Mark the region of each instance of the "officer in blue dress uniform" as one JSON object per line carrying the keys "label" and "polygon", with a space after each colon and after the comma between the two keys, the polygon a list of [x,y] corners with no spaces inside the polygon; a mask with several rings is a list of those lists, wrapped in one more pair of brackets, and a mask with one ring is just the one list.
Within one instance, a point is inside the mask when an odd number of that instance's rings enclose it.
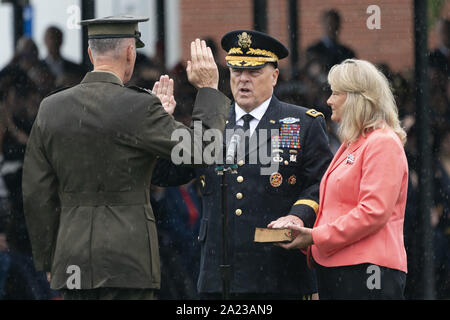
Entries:
{"label": "officer in blue dress uniform", "polygon": [[[314,110],[281,102],[272,94],[279,74],[278,61],[288,55],[288,49],[277,40],[264,33],[247,30],[239,30],[226,33],[221,42],[223,49],[227,51],[226,61],[230,71],[230,83],[234,99],[230,109],[226,129],[232,130],[238,124],[251,134],[245,149],[245,156],[237,160],[237,174],[227,174],[229,230],[230,291],[232,299],[301,299],[317,292],[314,274],[307,266],[305,255],[299,251],[286,250],[271,243],[254,243],[255,227],[266,227],[268,223],[281,217],[309,227],[313,226],[318,208],[319,190],[320,181],[332,158],[327,136],[324,115]],[[221,178],[215,171],[216,165],[203,168],[193,169],[201,184],[202,202],[202,215],[199,234],[201,246],[201,255],[198,291],[204,299],[221,299],[222,283],[220,268],[222,255]],[[271,162],[264,164],[253,156],[258,153],[264,147]],[[180,168],[171,178],[193,177],[187,173],[182,174]],[[168,174],[171,170],[163,169],[164,165],[159,163],[160,170],[154,169],[161,175]],[[170,181],[166,176],[160,180]]]}

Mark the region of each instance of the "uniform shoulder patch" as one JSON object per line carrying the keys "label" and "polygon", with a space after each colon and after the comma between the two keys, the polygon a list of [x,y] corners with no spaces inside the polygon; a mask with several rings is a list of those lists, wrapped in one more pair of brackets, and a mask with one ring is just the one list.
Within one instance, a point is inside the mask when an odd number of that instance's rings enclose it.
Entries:
{"label": "uniform shoulder patch", "polygon": [[146,93],[152,95],[153,95],[152,91],[149,89],[133,85],[129,86],[127,86],[127,88],[132,89],[136,91]]}
{"label": "uniform shoulder patch", "polygon": [[46,95],[46,97],[48,97],[52,95],[65,90],[71,88],[70,86],[64,86],[66,87],[62,87],[55,90]]}
{"label": "uniform shoulder patch", "polygon": [[325,117],[324,116],[324,114],[315,110],[316,109],[310,109],[305,113],[308,115],[315,118],[319,116]]}

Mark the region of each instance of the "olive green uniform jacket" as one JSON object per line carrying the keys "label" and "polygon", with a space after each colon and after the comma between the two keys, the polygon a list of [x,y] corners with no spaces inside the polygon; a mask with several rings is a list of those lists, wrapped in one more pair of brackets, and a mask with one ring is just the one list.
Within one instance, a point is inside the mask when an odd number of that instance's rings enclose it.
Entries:
{"label": "olive green uniform jacket", "polygon": [[[202,149],[204,145],[201,138],[194,139],[194,130],[181,124],[165,111],[158,98],[142,89],[125,87],[115,75],[105,72],[89,72],[79,85],[51,95],[42,102],[27,145],[23,174],[23,193],[25,216],[32,245],[34,262],[37,270],[51,272],[52,276],[51,285],[53,289],[65,288],[69,282],[76,286],[76,272],[80,277],[81,289],[104,287],[145,288],[160,288],[160,268],[157,236],[154,216],[149,200],[149,189],[153,168],[158,157],[170,159],[172,148],[179,142],[170,140],[175,129],[187,130],[191,137],[190,146]],[[193,120],[202,120],[202,130],[212,128],[223,131],[230,103],[228,99],[218,91],[210,88],[202,88],[198,92],[193,112]]]}

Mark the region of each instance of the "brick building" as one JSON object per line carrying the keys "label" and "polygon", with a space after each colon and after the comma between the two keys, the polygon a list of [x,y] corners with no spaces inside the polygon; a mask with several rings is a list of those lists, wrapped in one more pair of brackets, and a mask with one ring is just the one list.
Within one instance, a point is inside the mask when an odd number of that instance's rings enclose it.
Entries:
{"label": "brick building", "polygon": [[[321,28],[320,17],[323,10],[333,8],[339,10],[342,20],[341,41],[356,51],[357,57],[377,63],[383,62],[388,64],[396,71],[405,71],[411,68],[414,62],[413,41],[413,0],[298,0],[298,27],[300,58],[300,65],[303,60],[301,55],[306,48],[321,37]],[[166,58],[167,67],[171,68],[179,61],[189,59],[189,42],[198,37],[212,36],[218,43],[225,33],[231,30],[240,28],[253,29],[253,8],[254,0],[164,0],[164,7]],[[67,26],[76,7],[79,12],[82,0],[29,0],[32,10],[32,29],[31,36],[38,46],[42,59],[47,54],[43,38],[45,30],[49,25],[56,25],[64,31],[65,40],[62,49],[63,55],[76,62],[82,62],[82,42],[80,29]],[[141,25],[144,42],[148,45],[140,51],[152,57],[155,53],[158,31],[157,23],[160,17],[157,7],[158,0],[95,0],[95,17],[101,17],[126,13],[131,14],[149,16],[151,21]],[[267,0],[267,29],[269,33],[279,39],[289,48],[289,0]],[[5,44],[0,52],[0,67],[4,66],[12,57],[14,51],[13,34],[13,10],[11,2],[0,2],[0,37]],[[369,30],[366,24],[371,15],[367,10],[372,4],[380,8],[380,29]],[[428,0],[437,3],[444,2],[440,15],[450,19],[450,0]],[[436,45],[436,35],[431,25],[429,37],[431,49]],[[290,68],[289,58],[279,63],[282,68]],[[219,50],[223,62],[224,53]]]}
{"label": "brick building", "polygon": [[[405,71],[413,67],[414,59],[413,0],[329,0],[325,1],[305,0],[299,0],[299,48],[301,56],[306,48],[321,37],[321,30],[320,17],[323,10],[333,8],[338,10],[342,20],[340,40],[355,51],[358,58],[365,59],[375,63],[387,63],[394,71]],[[253,0],[179,0],[181,55],[183,59],[187,59],[189,55],[189,42],[196,37],[210,36],[216,40],[218,44],[223,34],[233,29],[248,28],[253,28]],[[267,0],[267,25],[268,33],[276,37],[289,47],[288,12],[288,0]],[[380,9],[380,29],[370,30],[367,26],[367,21],[372,13],[365,13],[370,5],[377,5]],[[446,1],[441,11],[441,16],[450,17],[450,1]],[[429,36],[431,49],[437,43],[433,26]],[[289,62],[287,58],[280,64],[280,68],[289,68]],[[224,55],[220,49],[222,60]]]}

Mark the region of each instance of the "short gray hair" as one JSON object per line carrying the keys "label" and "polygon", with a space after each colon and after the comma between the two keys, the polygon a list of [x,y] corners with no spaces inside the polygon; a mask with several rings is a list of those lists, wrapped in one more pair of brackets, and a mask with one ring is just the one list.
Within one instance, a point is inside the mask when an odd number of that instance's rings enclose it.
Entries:
{"label": "short gray hair", "polygon": [[106,39],[88,39],[88,43],[92,53],[94,56],[99,55],[112,55],[117,58],[120,54],[120,52],[128,43],[129,38],[108,38]]}

